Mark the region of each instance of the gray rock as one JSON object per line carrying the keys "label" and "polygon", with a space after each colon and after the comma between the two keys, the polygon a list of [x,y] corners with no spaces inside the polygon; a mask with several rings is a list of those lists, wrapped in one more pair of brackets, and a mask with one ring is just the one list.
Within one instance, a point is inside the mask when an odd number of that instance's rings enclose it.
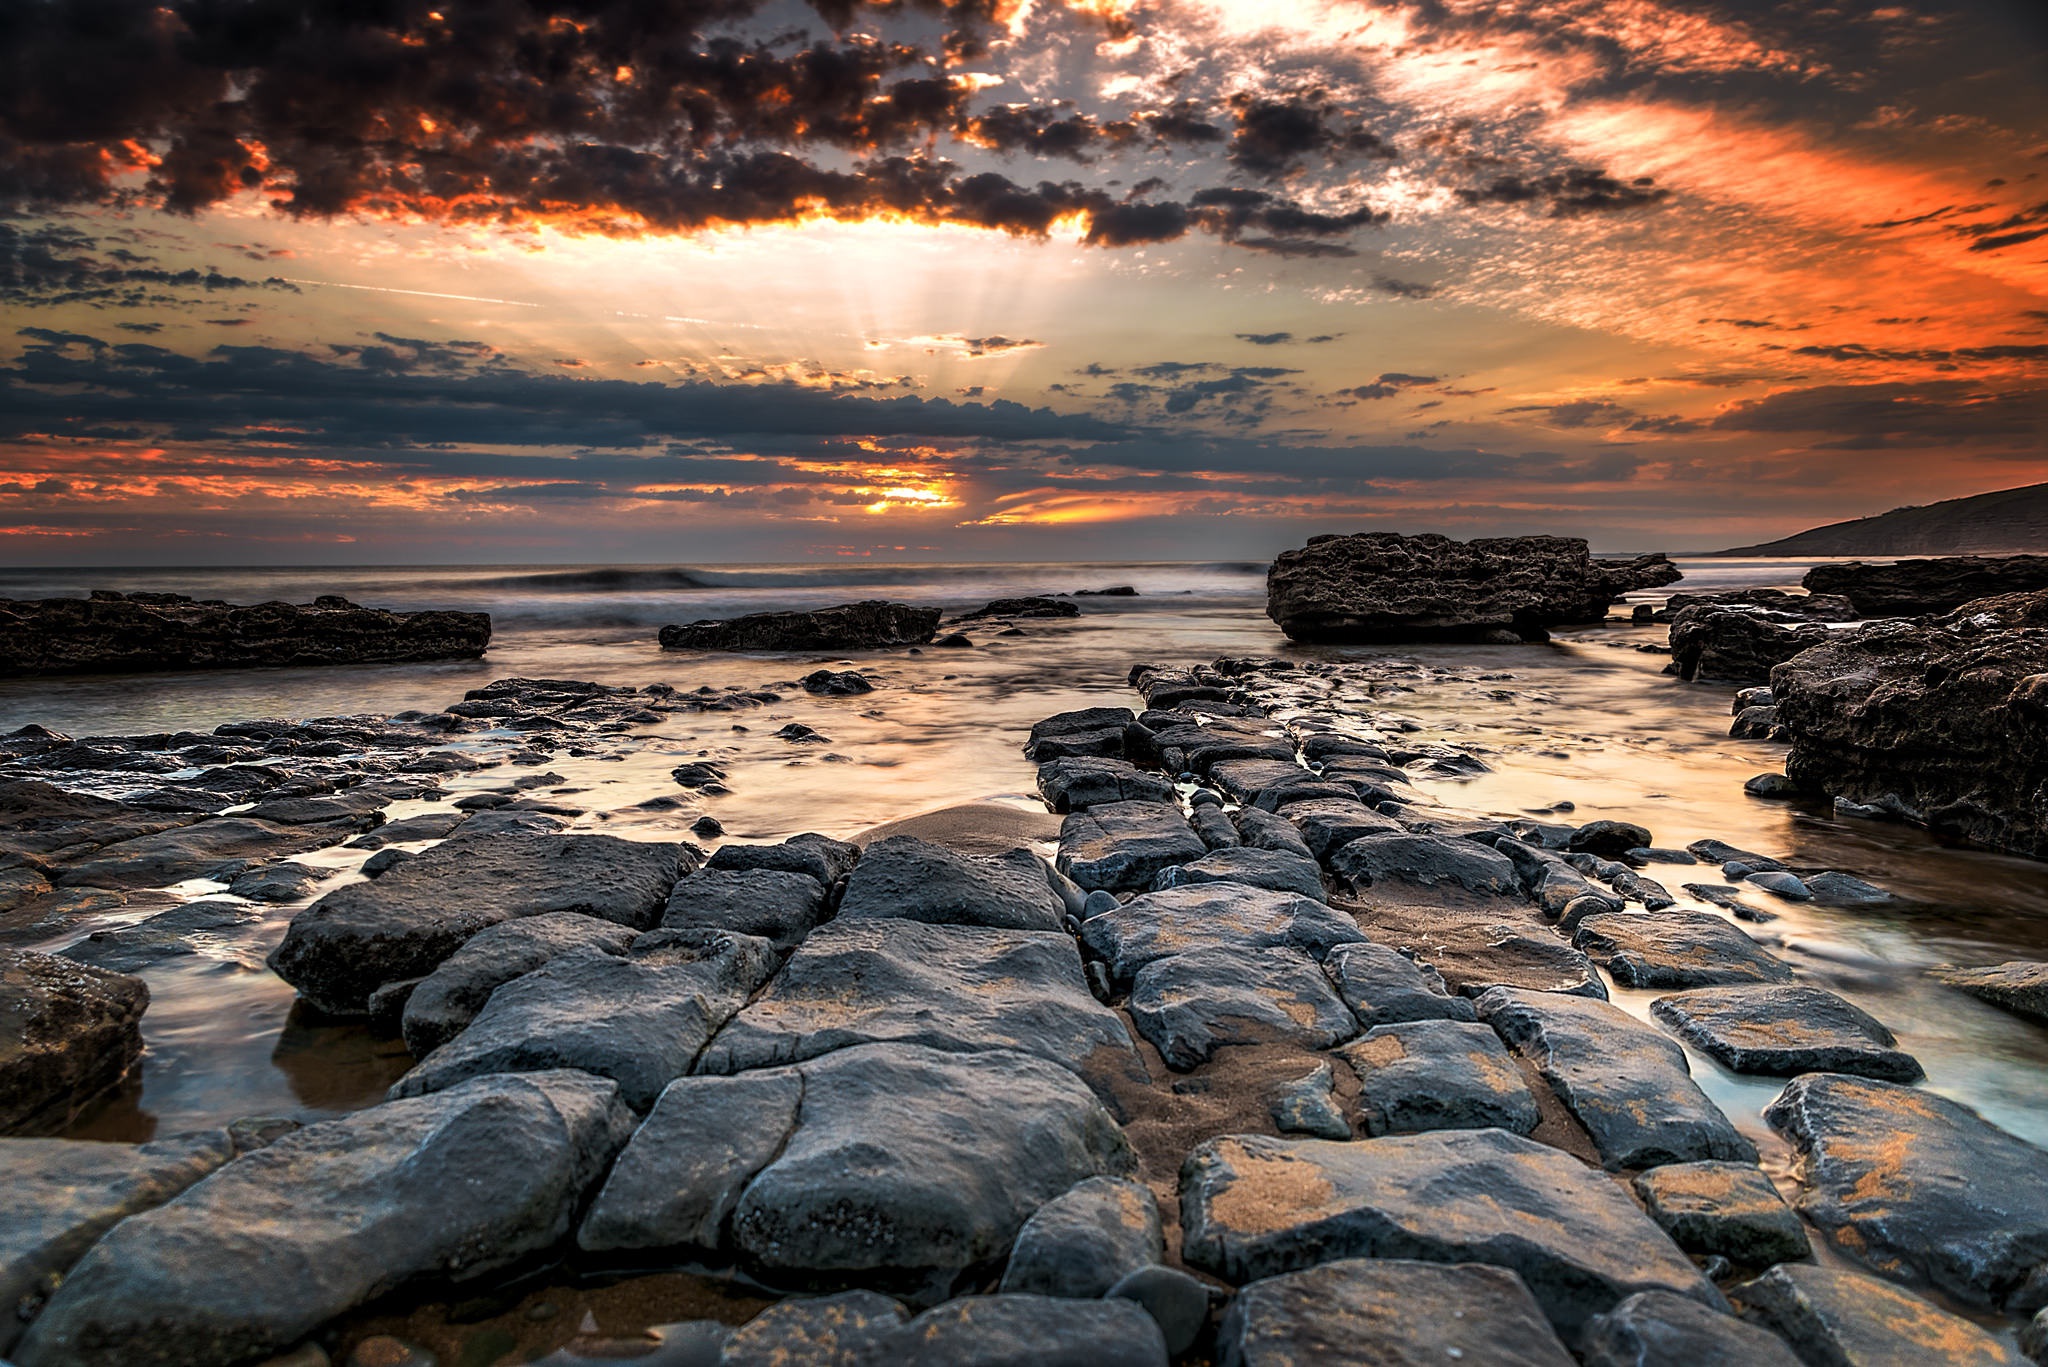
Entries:
{"label": "gray rock", "polygon": [[1662,1288],[1717,1306],[1720,1296],[1689,1261],[1612,1180],[1556,1149],[1497,1130],[1459,1130],[1338,1143],[1244,1135],[1221,1136],[1197,1147],[1181,1169],[1183,1255],[1189,1264],[1239,1284],[1344,1258],[1403,1258],[1442,1263],[1483,1262],[1518,1273],[1552,1324],[1570,1336],[1591,1315],[1638,1291]]}
{"label": "gray rock", "polygon": [[1477,999],[1477,1011],[1508,1044],[1530,1060],[1591,1137],[1608,1169],[1643,1169],[1667,1163],[1716,1159],[1755,1162],[1758,1154],[1691,1078],[1684,1052],[1664,1035],[1610,1004],[1581,997],[1498,988]]}
{"label": "gray rock", "polygon": [[1618,858],[1629,849],[1653,844],[1653,838],[1648,829],[1632,823],[1612,820],[1596,820],[1577,827],[1568,841],[1568,849],[1582,851],[1609,858]]}
{"label": "gray rock", "polygon": [[1324,965],[1343,1000],[1364,1028],[1407,1021],[1425,1020],[1474,1021],[1477,1017],[1469,999],[1452,996],[1437,971],[1381,944],[1361,943],[1332,948]]}
{"label": "gray rock", "polygon": [[1747,1164],[1707,1161],[1666,1165],[1638,1175],[1633,1184],[1649,1215],[1683,1248],[1692,1253],[1721,1256],[1742,1267],[1766,1267],[1774,1263],[1807,1258],[1811,1254],[1805,1228],[1760,1168]]}
{"label": "gray rock", "polygon": [[[8,1174],[7,1220],[0,1222],[0,1307],[36,1307],[67,1271],[105,1232],[129,1215],[163,1204],[232,1158],[236,1152],[226,1132],[217,1129],[140,1145],[51,1139],[0,1139],[0,1169]],[[21,1322],[14,1313],[0,1314],[0,1353],[7,1352],[20,1332]]]}
{"label": "gray rock", "polygon": [[1683,988],[1735,983],[1789,983],[1792,969],[1726,920],[1711,913],[1683,911],[1648,914],[1593,915],[1578,922],[1572,942],[1608,970],[1618,983],[1637,988]]}
{"label": "gray rock", "polygon": [[1850,875],[1834,871],[1828,871],[1803,879],[1804,883],[1813,900],[1823,906],[1848,907],[1882,905],[1896,900],[1893,894],[1882,888]]}
{"label": "gray rock", "polygon": [[1154,1196],[1148,1187],[1129,1178],[1091,1177],[1037,1209],[1020,1230],[999,1286],[1000,1292],[1088,1299],[1100,1298],[1132,1271],[1160,1261],[1164,1248],[1160,1216]]}
{"label": "gray rock", "polygon": [[167,1204],[129,1217],[84,1255],[28,1330],[15,1354],[22,1367],[128,1367],[141,1361],[172,1367],[211,1367],[281,1352],[341,1313],[419,1280],[474,1280],[551,1248],[569,1232],[576,1209],[632,1129],[612,1083],[572,1071],[483,1078],[431,1097],[392,1102],[299,1130],[224,1167]]}
{"label": "gray rock", "polygon": [[1923,1090],[1836,1074],[1813,1074],[1794,1079],[1764,1115],[1804,1156],[1807,1189],[1795,1202],[1804,1215],[1862,1260],[1890,1277],[1922,1279],[1967,1304],[2003,1305],[2048,1276],[2048,1153],[1987,1122],[1973,1110]]}
{"label": "gray rock", "polygon": [[1086,894],[1080,918],[1086,920],[1116,910],[1120,903],[1115,895],[1106,891],[1096,890]]}
{"label": "gray rock", "polygon": [[1946,1367],[2026,1367],[2017,1353],[1981,1328],[1885,1281],[1851,1271],[1785,1262],[1747,1283],[1731,1288],[1730,1294],[1745,1315],[1764,1325],[1790,1345],[1800,1362],[1823,1367],[1912,1367],[1941,1362]]}
{"label": "gray rock", "polygon": [[1300,1134],[1323,1139],[1345,1140],[1352,1137],[1351,1127],[1344,1115],[1335,1092],[1333,1068],[1325,1061],[1303,1077],[1279,1087],[1270,1108],[1276,1129],[1285,1134]]}
{"label": "gray rock", "polygon": [[1846,1000],[1822,988],[1803,984],[1702,989],[1659,998],[1650,1005],[1654,1015],[1678,1036],[1734,1072],[1780,1076],[1818,1072],[1848,1073],[1900,1082],[1918,1081],[1924,1074],[1916,1059],[1897,1049],[1895,1037],[1880,1022]]}
{"label": "gray rock", "polygon": [[1790,901],[1812,901],[1812,894],[1803,881],[1789,871],[1768,869],[1758,870],[1752,869],[1743,881]]}
{"label": "gray rock", "polygon": [[[1743,792],[1755,797],[1770,799],[1787,799],[1799,797],[1804,790],[1796,781],[1781,773],[1765,772],[1754,776],[1744,782]],[[1746,738],[1763,738],[1760,736],[1751,736]]]}
{"label": "gray rock", "polygon": [[1737,860],[1755,869],[1784,869],[1784,863],[1774,858],[1745,850],[1716,839],[1703,839],[1690,842],[1685,848],[1703,862],[1714,865],[1718,865]]}
{"label": "gray rock", "polygon": [[648,1110],[669,1082],[689,1071],[706,1043],[775,969],[774,949],[760,938],[719,931],[661,931],[641,936],[623,957],[597,948],[574,949],[550,959],[542,967],[497,989],[467,1027],[399,1080],[390,1091],[394,1099],[440,1091],[482,1074],[574,1068],[617,1081],[621,1099],[636,1111]]}
{"label": "gray rock", "polygon": [[1241,846],[1236,848],[1218,849],[1200,859],[1163,869],[1154,881],[1154,890],[1210,882],[1228,882],[1293,893],[1320,901],[1327,900],[1320,869],[1312,858],[1274,850]]}
{"label": "gray rock", "polygon": [[144,1047],[139,1023],[150,1001],[150,991],[141,979],[42,953],[0,948],[0,1059],[0,1135],[51,1133],[63,1129],[89,1102],[121,1081]]}
{"label": "gray rock", "polygon": [[[1210,851],[1229,851],[1241,847],[1243,842],[1234,824],[1219,804],[1195,802],[1188,818],[1190,827]],[[1164,878],[1172,872],[1171,868],[1162,871],[1160,877]],[[1196,796],[1209,795],[1206,789]]]}
{"label": "gray rock", "polygon": [[1314,856],[1293,823],[1276,812],[1253,807],[1243,807],[1230,815],[1244,845],[1252,848],[1273,850],[1313,860]]}
{"label": "gray rock", "polygon": [[373,881],[340,887],[297,916],[270,960],[272,968],[316,1008],[333,1015],[364,1015],[371,992],[385,983],[428,975],[476,933],[506,921],[549,912],[575,912],[643,930],[655,925],[677,876],[697,866],[693,846],[628,841],[602,835],[480,834],[466,831],[405,861]]}
{"label": "gray rock", "polygon": [[2048,962],[2013,960],[1992,967],[1970,968],[1939,967],[1929,971],[1938,980],[1996,1006],[2034,1020],[2048,1022]]}
{"label": "gray rock", "polygon": [[1374,834],[1406,834],[1399,823],[1354,799],[1318,798],[1290,803],[1281,813],[1296,826],[1304,843],[1318,860],[1328,862],[1338,850],[1355,840]]}
{"label": "gray rock", "polygon": [[963,854],[913,836],[891,836],[869,845],[848,881],[838,912],[839,920],[900,919],[930,923],[1047,931],[1060,929],[1065,907],[1047,880],[1041,860],[1022,848],[991,858]]}
{"label": "gray rock", "polygon": [[1489,1026],[1448,1020],[1425,1020],[1378,1026],[1337,1051],[1360,1081],[1359,1113],[1364,1132],[1371,1136],[1430,1130],[1497,1128],[1519,1134],[1530,1134],[1541,1120],[1537,1105],[1514,1060]]}
{"label": "gray rock", "polygon": [[1189,826],[1177,807],[1159,802],[1133,802],[1106,803],[1067,815],[1060,832],[1057,867],[1083,888],[1117,891],[1144,891],[1165,868],[1201,859],[1208,849]]}
{"label": "gray rock", "polygon": [[574,912],[550,912],[506,922],[481,931],[412,988],[404,1003],[401,1028],[407,1047],[416,1059],[423,1059],[463,1031],[499,987],[537,969],[561,954],[585,948],[622,956],[639,933],[632,928]]}
{"label": "gray rock", "polygon": [[1436,969],[1453,992],[1474,997],[1496,986],[1509,986],[1549,993],[1564,993],[1605,999],[1606,987],[1592,961],[1558,937],[1532,914],[1506,904],[1497,912],[1385,903],[1357,909],[1358,923],[1375,942],[1397,949]]}
{"label": "gray rock", "polygon": [[[1061,713],[1043,720],[1032,726],[1025,749],[1027,757],[1039,761],[1049,760],[1059,754],[1120,756],[1123,752],[1122,739],[1125,729],[1137,720],[1131,709],[1116,707],[1096,707]],[[1056,742],[1062,738],[1081,738],[1083,744],[1094,745],[1100,737],[1105,748],[1086,749],[1066,748]]]}
{"label": "gray rock", "polygon": [[881,1343],[879,1361],[902,1367],[1165,1367],[1169,1357],[1158,1325],[1142,1306],[1123,1298],[1086,1302],[1027,1295],[964,1296],[924,1312]]}
{"label": "gray rock", "polygon": [[1040,764],[1037,777],[1038,790],[1053,812],[1066,813],[1102,803],[1129,801],[1168,803],[1176,801],[1175,785],[1163,776],[1146,772],[1123,760],[1105,757],[1063,757]]}
{"label": "gray rock", "polygon": [[1553,919],[1560,917],[1574,903],[1589,898],[1605,903],[1611,912],[1621,913],[1625,901],[1597,885],[1575,870],[1561,864],[1552,864],[1546,868],[1536,888],[1536,900],[1542,911]]}
{"label": "gray rock", "polygon": [[657,638],[663,650],[832,652],[879,649],[931,642],[941,615],[940,609],[879,600],[865,600],[816,610],[759,612],[733,618],[662,627]]}
{"label": "gray rock", "polygon": [[1139,896],[1114,911],[1088,919],[1082,926],[1081,941],[1090,953],[1105,960],[1117,982],[1129,982],[1140,969],[1154,960],[1198,950],[1250,950],[1278,946],[1298,948],[1319,959],[1336,945],[1365,941],[1352,918],[1306,897],[1231,883],[1193,884]]}
{"label": "gray rock", "polygon": [[294,862],[286,861],[253,869],[237,876],[229,884],[229,892],[235,896],[261,902],[280,903],[295,901],[309,895],[317,884],[333,874],[333,870],[318,869]]}
{"label": "gray rock", "polygon": [[466,820],[467,814],[457,809],[424,813],[384,824],[374,830],[355,836],[346,842],[347,847],[378,850],[394,844],[438,840],[449,836]]}
{"label": "gray rock", "polygon": [[1126,1007],[1138,1031],[1159,1050],[1169,1067],[1183,1072],[1202,1064],[1221,1046],[1289,1042],[1306,1049],[1322,1049],[1356,1034],[1356,1022],[1312,956],[1303,950],[1284,945],[1257,947],[1234,946],[1204,949],[1154,959],[1136,971]]}
{"label": "gray rock", "polygon": [[1206,1285],[1182,1270],[1157,1264],[1133,1270],[1106,1292],[1106,1297],[1132,1301],[1143,1307],[1159,1327],[1169,1357],[1176,1358],[1193,1346],[1207,1323],[1210,1296]]}
{"label": "gray rock", "polygon": [[1332,874],[1359,887],[1407,883],[1430,887],[1453,884],[1477,893],[1507,897],[1520,895],[1520,886],[1513,866],[1507,858],[1474,841],[1431,835],[1385,833],[1366,836],[1344,844],[1328,856]]}
{"label": "gray rock", "polygon": [[765,868],[741,870],[707,869],[679,879],[667,902],[660,924],[668,929],[715,929],[764,938],[785,954],[799,944],[827,914],[827,888],[808,874]]}
{"label": "gray rock", "polygon": [[1136,1163],[1121,1132],[1090,1091],[1063,1068],[1015,1052],[947,1053],[911,1045],[879,1044],[846,1048],[799,1064],[728,1077],[689,1077],[673,1082],[617,1163],[578,1235],[585,1249],[728,1250],[763,1271],[902,1285],[944,1294],[960,1270],[1001,1257],[1036,1208],[1090,1176],[1128,1176]]}
{"label": "gray rock", "polygon": [[281,859],[338,843],[354,832],[345,827],[289,826],[236,816],[215,817],[184,826],[103,846],[89,858],[67,866],[56,880],[61,887],[90,887],[128,890],[165,887],[205,875],[231,862]]}
{"label": "gray rock", "polygon": [[1631,1295],[1608,1313],[1589,1319],[1581,1344],[1581,1360],[1585,1367],[1722,1367],[1801,1367],[1801,1360],[1774,1334],[1687,1298],[1658,1290]]}
{"label": "gray rock", "polygon": [[1208,779],[1232,798],[1242,803],[1250,803],[1266,788],[1296,784],[1314,775],[1290,758],[1248,758],[1223,760],[1212,763],[1206,771]]}
{"label": "gray rock", "polygon": [[2018,1345],[2022,1353],[2035,1364],[2048,1363],[2048,1307],[2036,1313],[2018,1334]]}
{"label": "gray rock", "polygon": [[706,1050],[698,1069],[708,1073],[732,1073],[811,1058],[854,1045],[892,1041],[957,1052],[1015,1050],[1055,1062],[1104,1087],[1111,1079],[1144,1075],[1122,1020],[1089,993],[1073,940],[1064,933],[937,925],[883,919],[850,922],[840,918],[819,929],[799,948],[761,994],[732,1020]]}
{"label": "gray rock", "polygon": [[[791,1298],[774,1304],[725,1338],[714,1359],[717,1367],[792,1367],[796,1364],[811,1364],[817,1367],[861,1367],[876,1360],[889,1336],[904,1325],[909,1317],[895,1300],[871,1291],[855,1290],[827,1296]],[[675,1367],[691,1367],[690,1359]]]}
{"label": "gray rock", "polygon": [[807,832],[776,844],[724,844],[705,862],[708,869],[734,872],[756,869],[770,869],[805,874],[828,888],[850,875],[861,855],[860,848],[854,844]]}
{"label": "gray rock", "polygon": [[1569,1367],[1574,1362],[1520,1277],[1505,1268],[1375,1257],[1345,1259],[1253,1282],[1241,1289],[1224,1318],[1218,1337],[1218,1367],[1362,1367],[1467,1361],[1492,1367]]}
{"label": "gray rock", "polygon": [[240,903],[220,900],[203,900],[179,905],[128,926],[95,931],[62,951],[62,957],[114,972],[132,973],[183,957],[212,957],[250,969],[261,968],[260,951],[249,948],[245,938],[231,933],[263,919],[263,913]]}
{"label": "gray rock", "polygon": [[385,848],[379,850],[366,859],[361,867],[361,871],[366,878],[375,879],[393,867],[412,857],[412,852],[397,848]]}

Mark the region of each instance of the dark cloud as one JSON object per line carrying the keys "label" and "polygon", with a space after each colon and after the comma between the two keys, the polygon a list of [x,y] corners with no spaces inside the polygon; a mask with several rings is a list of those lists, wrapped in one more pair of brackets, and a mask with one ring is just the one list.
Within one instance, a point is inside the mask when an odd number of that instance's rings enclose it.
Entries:
{"label": "dark cloud", "polygon": [[1394,397],[1407,388],[1434,385],[1439,382],[1436,376],[1415,375],[1397,372],[1383,373],[1373,382],[1338,391],[1339,395],[1354,399],[1372,401]]}
{"label": "dark cloud", "polygon": [[1341,161],[1360,157],[1392,161],[1397,155],[1393,147],[1357,121],[1355,116],[1335,107],[1325,92],[1318,90],[1293,95],[1272,97],[1240,94],[1229,101],[1237,125],[1230,139],[1228,155],[1233,163],[1250,174],[1276,178],[1293,173],[1311,155]]}
{"label": "dark cloud", "polygon": [[1791,354],[1837,361],[1918,362],[1946,363],[1965,362],[2040,361],[2048,360],[2048,344],[2001,344],[1956,348],[1898,348],[1872,347],[1858,342],[1834,345],[1814,345],[1795,348]]}
{"label": "dark cloud", "polygon": [[1942,446],[1974,439],[2014,438],[2036,442],[2048,425],[2048,389],[1996,390],[1960,378],[1924,381],[1820,386],[1785,390],[1731,405],[1712,421],[1713,429],[1725,431],[1836,434],[1821,446],[1852,449],[1888,446]]}
{"label": "dark cloud", "polygon": [[1236,338],[1256,346],[1267,347],[1293,343],[1296,335],[1288,331],[1266,333],[1235,333]]}
{"label": "dark cloud", "polygon": [[1623,211],[1656,206],[1670,196],[1670,190],[1655,186],[1653,178],[1643,177],[1624,183],[1597,169],[1575,168],[1534,177],[1502,176],[1481,187],[1455,189],[1456,196],[1467,205],[1514,204],[1544,204],[1553,217],[1571,217],[1591,213]]}
{"label": "dark cloud", "polygon": [[15,306],[40,307],[79,303],[108,307],[164,307],[200,302],[195,296],[254,290],[275,290],[297,293],[297,286],[278,278],[252,279],[205,268],[170,269],[126,247],[106,247],[84,232],[63,225],[17,225],[0,222],[0,301]]}
{"label": "dark cloud", "polygon": [[1640,415],[1625,406],[1608,400],[1582,399],[1547,405],[1524,405],[1502,410],[1509,413],[1541,413],[1551,425],[1571,429],[1614,425],[1632,421]]}

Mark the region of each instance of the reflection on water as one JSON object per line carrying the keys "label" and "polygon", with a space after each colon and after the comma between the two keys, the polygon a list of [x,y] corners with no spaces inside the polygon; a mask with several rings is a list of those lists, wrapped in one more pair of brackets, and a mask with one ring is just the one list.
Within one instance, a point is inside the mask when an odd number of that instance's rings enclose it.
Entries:
{"label": "reflection on water", "polygon": [[[841,837],[914,813],[974,800],[1038,807],[1019,746],[1032,721],[1068,707],[1136,703],[1124,680],[1133,661],[1190,662],[1226,655],[1403,659],[1490,680],[1459,678],[1373,699],[1488,755],[1495,772],[1429,789],[1449,805],[1506,815],[1573,802],[1572,821],[1622,817],[1649,826],[1662,847],[1710,836],[1811,867],[1839,868],[1887,887],[1903,900],[1883,909],[1831,910],[1751,896],[1778,918],[1747,929],[1792,961],[1802,978],[1841,992],[1889,1024],[1928,1070],[1929,1085],[2034,1141],[2048,1141],[2048,1032],[1925,978],[1926,965],[2041,957],[2048,946],[2048,877],[2039,863],[1945,848],[1907,827],[1838,818],[1825,808],[1747,798],[1741,782],[1780,763],[1783,747],[1728,738],[1732,688],[1683,684],[1660,673],[1666,658],[1634,647],[1663,640],[1663,627],[1578,630],[1547,646],[1452,646],[1344,650],[1291,647],[1263,615],[1259,566],[1093,566],[864,570],[866,578],[653,588],[636,579],[539,588],[517,572],[226,573],[196,587],[193,575],[77,576],[44,589],[184,587],[241,599],[333,592],[396,606],[482,606],[498,612],[502,630],[485,661],[457,664],[0,684],[0,730],[34,720],[79,735],[204,728],[235,718],[437,709],[492,678],[520,675],[711,688],[777,686],[786,701],[752,713],[679,714],[641,732],[623,757],[554,757],[552,799],[585,811],[572,825],[642,839],[682,839],[698,814],[715,814],[733,838],[761,841],[810,829]],[[409,1062],[398,1044],[293,1014],[291,991],[267,972],[191,955],[144,971],[156,998],[144,1022],[149,1048],[139,1096],[110,1100],[83,1121],[77,1133],[127,1140],[253,1114],[325,1116],[374,1102]],[[915,597],[965,608],[1000,594],[1116,585],[1137,584],[1141,598],[1083,598],[1078,620],[1024,623],[1021,637],[976,630],[976,649],[894,653],[859,662],[879,688],[855,698],[813,699],[792,684],[812,658],[664,655],[652,641],[656,625],[746,607],[821,604],[861,596]],[[1737,1077],[1696,1055],[1695,1073],[1747,1132],[1769,1143],[1758,1114],[1779,1084]],[[1686,590],[1795,583],[1808,562],[1687,562]],[[92,928],[138,920],[148,909],[107,907],[4,934],[9,942],[61,948]],[[667,771],[700,756],[726,765],[732,793],[679,794]],[[1653,866],[1647,873],[1669,886],[1720,880],[1717,868]],[[334,848],[303,858],[348,878],[364,852]],[[830,744],[794,746],[771,734],[788,720],[815,727]],[[267,952],[296,908],[279,908],[258,925],[256,950]],[[448,796],[506,784],[503,769],[453,779]],[[1644,1017],[1653,994],[1616,990],[1615,1001]],[[674,811],[635,809],[659,794],[686,798]],[[718,571],[734,579],[770,579],[777,570]],[[435,808],[409,802],[393,818]]]}

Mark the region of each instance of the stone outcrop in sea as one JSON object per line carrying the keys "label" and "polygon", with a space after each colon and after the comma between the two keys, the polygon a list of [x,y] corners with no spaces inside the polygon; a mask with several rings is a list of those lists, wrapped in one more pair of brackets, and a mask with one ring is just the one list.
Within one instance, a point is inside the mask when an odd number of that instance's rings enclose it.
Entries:
{"label": "stone outcrop in sea", "polygon": [[1435,534],[1362,533],[1311,537],[1305,547],[1281,553],[1269,570],[1267,615],[1292,639],[1305,642],[1470,641],[1544,640],[1553,626],[1600,621],[1623,593],[1677,582],[1681,573],[1663,554],[1652,554],[1625,561],[1593,559],[1584,540],[1549,536],[1508,537],[1460,542]]}
{"label": "stone outcrop in sea", "polygon": [[242,606],[173,594],[96,591],[87,599],[0,600],[0,677],[206,669],[413,662],[481,657],[491,640],[488,614],[447,611],[396,612],[359,606],[339,596],[321,596],[308,606],[274,602]]}
{"label": "stone outcrop in sea", "polygon": [[661,628],[658,637],[662,649],[722,651],[839,651],[881,649],[930,643],[940,622],[941,610],[879,600],[866,600],[817,610],[754,613],[724,620],[706,620]]}
{"label": "stone outcrop in sea", "polygon": [[1862,617],[1911,617],[1950,612],[1975,599],[2048,589],[2048,555],[2016,555],[2003,557],[1963,556],[1902,560],[1891,563],[1844,562],[1817,565],[1808,571],[1801,582],[1814,594],[1839,595],[1848,599]]}

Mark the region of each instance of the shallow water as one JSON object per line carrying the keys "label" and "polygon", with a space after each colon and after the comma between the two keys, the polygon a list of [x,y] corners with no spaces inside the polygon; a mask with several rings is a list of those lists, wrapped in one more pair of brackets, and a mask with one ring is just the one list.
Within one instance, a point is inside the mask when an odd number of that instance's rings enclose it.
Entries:
{"label": "shallow water", "polygon": [[[1902,902],[1873,911],[1800,907],[1755,894],[1779,919],[1747,929],[1783,954],[1804,978],[1842,992],[1891,1026],[1927,1068],[1930,1086],[2035,1142],[2048,1142],[2048,1032],[1925,978],[1925,966],[2041,956],[2048,947],[2048,871],[2037,863],[1942,847],[1915,830],[1743,795],[1742,781],[1779,763],[1783,747],[1728,738],[1731,687],[1682,684],[1660,673],[1666,658],[1633,647],[1663,640],[1663,627],[1576,630],[1548,646],[1337,649],[1291,647],[1262,613],[1262,566],[749,567],[626,572],[459,570],[4,575],[0,595],[90,589],[174,589],[242,601],[338,592],[372,605],[490,609],[499,633],[482,662],[0,683],[0,731],[33,721],[76,735],[203,729],[237,718],[435,710],[493,678],[524,675],[699,688],[779,686],[787,701],[758,712],[683,714],[638,731],[624,757],[553,760],[563,800],[588,809],[572,826],[646,839],[679,839],[700,812],[717,816],[733,839],[776,839],[808,829],[844,837],[907,815],[977,800],[1041,811],[1019,746],[1032,721],[1088,704],[1138,705],[1124,678],[1135,660],[1190,663],[1227,655],[1411,661],[1460,675],[1371,700],[1489,757],[1494,773],[1426,787],[1449,806],[1512,815],[1571,801],[1573,823],[1609,815],[1641,822],[1667,847],[1710,836],[1807,866],[1840,868],[1893,890]],[[224,956],[193,956],[144,973],[154,992],[139,1090],[100,1106],[74,1133],[127,1140],[261,1113],[317,1118],[374,1103],[409,1062],[400,1045],[295,1013],[289,988],[251,963],[279,937],[296,907],[279,908]],[[1082,598],[1078,620],[1022,623],[1022,637],[976,630],[976,649],[884,654],[859,662],[879,689],[856,698],[815,699],[788,685],[816,659],[662,653],[652,637],[663,622],[876,595],[968,608],[995,596],[1135,584],[1140,598]],[[1769,1146],[1760,1113],[1779,1085],[1737,1077],[1695,1055],[1694,1072],[1743,1129]],[[660,813],[632,809],[646,797],[678,794],[668,769],[699,755],[726,763],[733,791]],[[1795,583],[1809,561],[1687,563],[1687,590]],[[15,942],[58,948],[101,926],[139,919],[155,906],[104,913]],[[1684,881],[1720,882],[1717,869],[1654,866],[1646,871],[1678,894]],[[770,734],[791,719],[818,729],[830,743],[797,747]],[[450,781],[448,795],[505,785],[507,770],[487,770]],[[365,852],[333,848],[302,859],[351,871]],[[1644,1016],[1655,993],[1615,990],[1615,1000]],[[181,897],[220,893],[207,883],[178,888]]]}

